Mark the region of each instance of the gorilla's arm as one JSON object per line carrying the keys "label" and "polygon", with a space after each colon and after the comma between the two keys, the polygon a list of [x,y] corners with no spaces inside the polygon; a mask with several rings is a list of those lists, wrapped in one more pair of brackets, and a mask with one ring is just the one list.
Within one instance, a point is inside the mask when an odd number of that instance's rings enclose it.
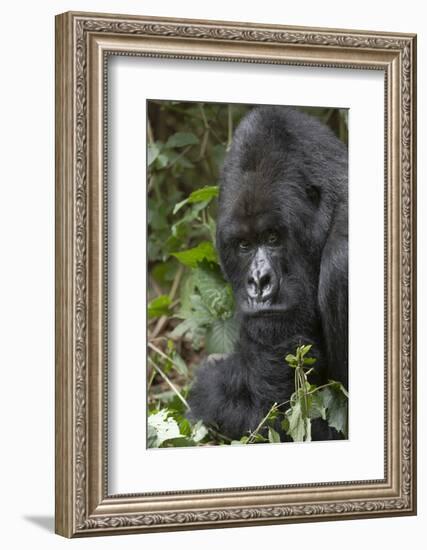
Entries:
{"label": "gorilla's arm", "polygon": [[192,420],[200,420],[209,425],[214,425],[225,435],[233,439],[238,439],[256,428],[260,420],[262,412],[254,401],[249,390],[247,382],[242,374],[241,358],[239,354],[231,354],[218,359],[210,358],[197,370],[197,378],[191,390],[190,397],[190,404],[191,408],[189,416]]}
{"label": "gorilla's arm", "polygon": [[[238,352],[216,359],[211,357],[198,369],[196,381],[192,388],[190,395],[190,409],[189,417],[191,421],[202,420],[205,424],[214,426],[221,433],[229,438],[237,440],[255,430],[276,400],[280,398],[285,402],[284,395],[289,398],[294,389],[293,384],[287,376],[279,381],[275,380],[275,386],[267,389],[276,393],[275,399],[269,396],[270,391],[266,391],[266,381],[260,377],[257,382],[257,386],[253,386],[250,366],[248,369],[248,358]],[[312,421],[312,440],[317,441],[339,439],[344,439],[335,429],[328,426],[327,422],[319,418]],[[275,428],[280,435],[282,441],[291,441],[290,437],[282,431],[279,420]],[[262,375],[265,363],[258,357],[259,364],[255,366],[252,357],[251,366],[257,368]],[[282,390],[282,394],[277,394],[277,389]],[[286,372],[282,365],[280,372]],[[267,395],[267,399],[263,399],[262,395]]]}

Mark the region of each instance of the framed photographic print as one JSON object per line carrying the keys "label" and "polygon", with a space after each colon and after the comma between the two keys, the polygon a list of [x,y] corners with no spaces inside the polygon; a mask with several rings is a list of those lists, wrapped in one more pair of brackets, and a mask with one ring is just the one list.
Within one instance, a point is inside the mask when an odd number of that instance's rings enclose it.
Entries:
{"label": "framed photographic print", "polygon": [[56,532],[67,537],[416,514],[415,331],[416,277],[415,190],[416,36],[408,34],[306,28],[69,12],[56,17]]}

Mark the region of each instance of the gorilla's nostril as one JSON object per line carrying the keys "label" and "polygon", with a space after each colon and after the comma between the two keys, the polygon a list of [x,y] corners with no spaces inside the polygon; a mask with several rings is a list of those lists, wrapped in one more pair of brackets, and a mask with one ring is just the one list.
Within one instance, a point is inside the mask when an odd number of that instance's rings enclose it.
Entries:
{"label": "gorilla's nostril", "polygon": [[270,274],[268,273],[266,273],[262,275],[259,281],[259,289],[261,293],[262,294],[270,284],[271,280]]}

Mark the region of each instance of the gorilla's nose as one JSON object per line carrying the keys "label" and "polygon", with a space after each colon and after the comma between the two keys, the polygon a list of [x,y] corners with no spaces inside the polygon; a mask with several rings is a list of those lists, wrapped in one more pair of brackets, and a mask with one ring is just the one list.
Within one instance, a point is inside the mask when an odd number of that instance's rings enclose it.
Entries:
{"label": "gorilla's nose", "polygon": [[259,301],[266,301],[272,297],[276,288],[276,278],[274,272],[267,259],[265,257],[261,258],[257,258],[252,264],[249,271],[246,287],[248,296],[252,299]]}

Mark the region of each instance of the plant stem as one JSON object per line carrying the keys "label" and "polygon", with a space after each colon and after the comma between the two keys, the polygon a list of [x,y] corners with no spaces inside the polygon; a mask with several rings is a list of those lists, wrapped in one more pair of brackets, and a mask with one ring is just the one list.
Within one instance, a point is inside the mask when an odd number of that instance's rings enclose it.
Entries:
{"label": "plant stem", "polygon": [[[181,264],[178,269],[177,273],[174,279],[169,295],[171,302],[173,302],[179,286],[183,272],[183,267]],[[151,335],[150,340],[151,341],[156,338],[163,328],[169,318],[168,316],[163,316],[159,318],[159,319]]]}
{"label": "plant stem", "polygon": [[179,369],[180,367],[181,366],[177,363],[167,355],[161,350],[155,346],[150,342],[148,344],[149,349],[150,348],[159,355],[168,361],[169,361],[173,364]]}
{"label": "plant stem", "polygon": [[148,357],[148,360],[152,366],[156,371],[165,381],[168,384],[172,390],[186,407],[187,409],[191,409],[188,403],[170,379],[150,357]]}
{"label": "plant stem", "polygon": [[260,422],[256,428],[250,435],[248,439],[247,444],[252,443],[254,440],[256,436],[267,420],[269,416],[277,406],[277,403],[274,403],[273,405],[265,416]]}

